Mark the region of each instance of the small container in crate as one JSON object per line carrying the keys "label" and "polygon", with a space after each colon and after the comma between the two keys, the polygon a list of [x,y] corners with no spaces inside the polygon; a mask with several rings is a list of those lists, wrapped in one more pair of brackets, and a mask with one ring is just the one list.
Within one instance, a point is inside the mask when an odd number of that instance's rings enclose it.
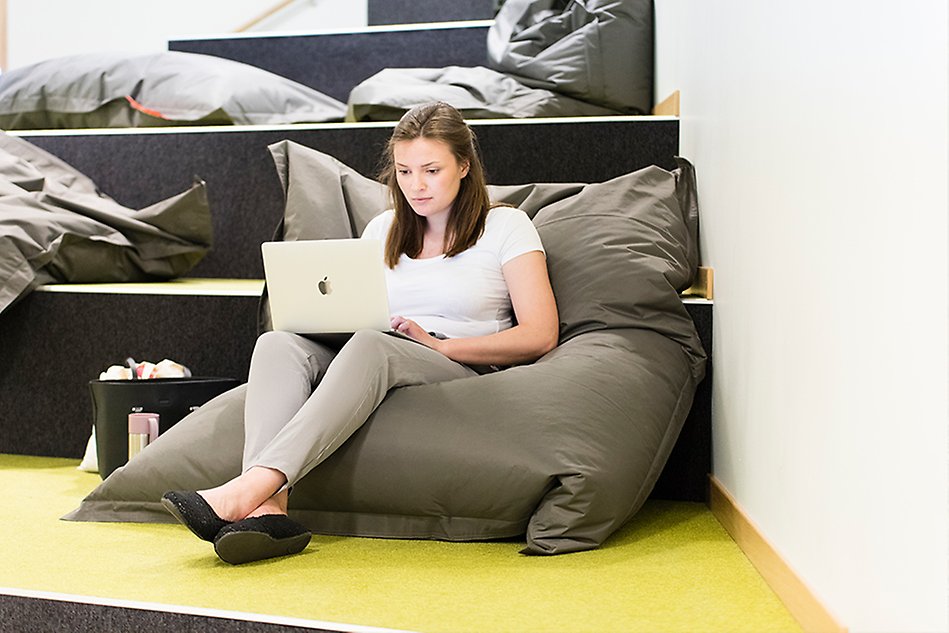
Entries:
{"label": "small container in crate", "polygon": [[159,434],[166,431],[194,410],[213,398],[239,385],[239,381],[231,378],[209,377],[190,377],[186,378],[159,378],[140,380],[94,380],[89,382],[93,408],[99,476],[104,479],[116,469],[127,463],[129,454],[129,414],[144,411],[157,414],[159,418]]}

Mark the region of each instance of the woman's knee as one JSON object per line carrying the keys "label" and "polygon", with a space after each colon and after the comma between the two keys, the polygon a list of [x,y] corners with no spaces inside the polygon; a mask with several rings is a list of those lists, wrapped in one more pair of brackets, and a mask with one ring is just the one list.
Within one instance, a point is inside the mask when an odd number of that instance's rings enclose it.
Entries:
{"label": "woman's knee", "polygon": [[277,367],[289,365],[305,366],[312,370],[316,369],[312,365],[320,365],[328,363],[332,358],[332,353],[315,342],[293,333],[281,331],[270,331],[262,334],[257,339],[253,353],[251,365],[264,365],[271,367]]}
{"label": "woman's knee", "polygon": [[359,330],[353,334],[344,347],[349,349],[349,351],[357,350],[361,353],[371,354],[380,351],[384,351],[390,348],[394,339],[386,333],[374,330]]}
{"label": "woman's knee", "polygon": [[269,331],[260,335],[255,343],[254,354],[283,354],[294,349],[299,347],[299,336],[290,332],[280,331]]}
{"label": "woman's knee", "polygon": [[393,347],[394,337],[379,331],[371,330],[361,330],[354,333],[340,351],[338,358],[346,358],[346,364],[355,362],[357,366],[363,364],[377,368],[383,371],[393,353]]}

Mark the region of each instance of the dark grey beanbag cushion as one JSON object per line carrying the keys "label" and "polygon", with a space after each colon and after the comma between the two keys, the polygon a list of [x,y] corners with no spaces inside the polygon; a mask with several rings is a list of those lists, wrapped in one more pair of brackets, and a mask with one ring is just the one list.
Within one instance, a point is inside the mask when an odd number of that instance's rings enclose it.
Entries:
{"label": "dark grey beanbag cushion", "polygon": [[93,181],[60,159],[22,139],[0,132],[0,313],[39,285],[56,282],[114,282],[163,280],[185,274],[201,261],[210,248],[212,239],[211,215],[204,183],[194,183],[182,193],[139,210],[122,206],[99,190]]}
{"label": "dark grey beanbag cushion", "polygon": [[[462,540],[526,536],[525,553],[552,554],[595,548],[632,516],[645,501],[672,448],[704,371],[704,352],[676,291],[687,286],[697,261],[693,173],[686,163],[673,173],[652,167],[605,183],[492,187],[495,197],[517,204],[532,216],[546,247],[551,277],[561,316],[561,345],[534,364],[455,381],[393,390],[361,429],[345,445],[300,481],[291,497],[291,514],[318,533]],[[67,519],[101,521],[172,521],[157,501],[166,489],[211,487],[240,471],[243,387],[223,394],[180,422],[93,491]],[[328,156],[286,141],[271,148],[287,192],[286,239],[354,236],[379,209],[382,187]],[[309,191],[336,192],[321,197],[314,208]]]}
{"label": "dark grey beanbag cushion", "polygon": [[347,119],[356,121],[397,120],[408,110],[417,105],[433,101],[443,101],[460,110],[466,118],[511,118],[616,115],[620,112],[540,88],[531,88],[504,74],[484,67],[467,68],[450,66],[443,68],[395,68],[385,69],[361,82],[350,93],[347,106]]}
{"label": "dark grey beanbag cushion", "polygon": [[588,0],[584,2],[565,2],[561,0],[506,0],[489,31],[488,42],[489,67],[513,77],[528,86],[550,90],[603,106],[629,113],[649,113],[652,107],[653,65],[653,0]]}
{"label": "dark grey beanbag cushion", "polygon": [[130,56],[119,53],[92,53],[57,58],[11,70],[0,75],[0,129],[141,127],[148,126],[231,124],[274,124],[337,121],[345,116],[345,105],[317,91],[285,78],[247,64],[212,56],[179,52],[161,52],[152,54]]}

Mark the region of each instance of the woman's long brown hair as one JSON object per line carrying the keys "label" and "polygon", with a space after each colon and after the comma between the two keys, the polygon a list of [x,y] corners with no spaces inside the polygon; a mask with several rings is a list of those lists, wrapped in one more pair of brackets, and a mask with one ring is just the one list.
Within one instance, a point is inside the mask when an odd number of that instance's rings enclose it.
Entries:
{"label": "woman's long brown hair", "polygon": [[397,143],[422,138],[440,141],[447,145],[460,165],[469,164],[468,173],[462,180],[449,217],[445,238],[445,256],[450,257],[465,251],[476,243],[483,233],[488,212],[491,206],[487,190],[484,170],[478,150],[476,137],[457,109],[445,103],[437,102],[417,106],[406,113],[397,124],[388,142],[381,178],[386,184],[395,217],[387,238],[385,249],[385,263],[394,269],[403,253],[414,258],[422,252],[426,219],[414,212],[399,186],[394,158],[394,148]]}

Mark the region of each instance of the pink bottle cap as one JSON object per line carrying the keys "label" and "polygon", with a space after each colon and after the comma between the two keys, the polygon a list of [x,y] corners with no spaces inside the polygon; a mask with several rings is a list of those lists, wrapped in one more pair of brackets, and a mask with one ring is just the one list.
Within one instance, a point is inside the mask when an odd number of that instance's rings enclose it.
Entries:
{"label": "pink bottle cap", "polygon": [[129,434],[148,434],[150,437],[150,441],[154,441],[158,434],[158,424],[159,418],[158,414],[152,413],[130,413],[128,417],[128,430]]}

